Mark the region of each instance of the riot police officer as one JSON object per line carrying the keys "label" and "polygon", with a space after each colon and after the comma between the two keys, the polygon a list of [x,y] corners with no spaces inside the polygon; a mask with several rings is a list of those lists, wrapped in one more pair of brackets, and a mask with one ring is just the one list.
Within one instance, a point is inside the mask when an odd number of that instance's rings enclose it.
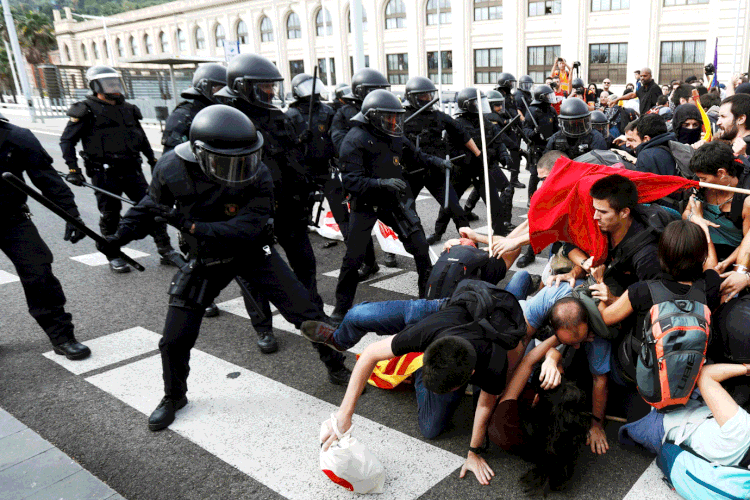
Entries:
{"label": "riot police officer", "polygon": [[432,267],[425,235],[415,208],[415,198],[403,176],[402,165],[408,165],[412,168],[439,169],[446,166],[446,161],[420,152],[403,134],[404,109],[397,97],[387,90],[378,89],[369,93],[363,101],[360,111],[353,119],[363,125],[350,129],[342,143],[339,156],[344,187],[351,195],[350,232],[336,290],[336,306],[331,318],[339,321],[352,306],[358,281],[357,271],[362,262],[372,229],[378,219],[395,230],[407,251],[413,255],[418,273],[418,284],[420,296],[424,297],[425,285]]}
{"label": "riot police officer", "polygon": [[[273,247],[273,176],[260,157],[266,139],[242,112],[224,105],[209,106],[197,114],[190,128],[190,142],[184,143],[162,157],[155,168],[148,194],[133,208],[126,213],[115,235],[102,250],[109,253],[132,240],[144,237],[153,221],[153,212],[157,211],[183,234],[190,247],[188,262],[176,273],[169,290],[170,299],[162,338],[159,343],[162,359],[165,395],[148,420],[149,430],[156,431],[165,428],[174,420],[176,411],[185,406],[190,352],[198,336],[204,309],[235,276],[241,277],[254,292],[272,302],[286,319],[298,326],[305,320],[326,318],[320,307],[311,301],[305,288]],[[167,213],[160,207],[172,208]]]}
{"label": "riot police officer", "polygon": [[562,103],[558,119],[560,130],[553,135],[547,142],[545,152],[552,150],[562,151],[571,159],[596,149],[601,150],[608,149],[604,138],[598,131],[592,130],[591,121],[591,112],[586,102],[578,98],[569,98]]}
{"label": "riot police officer", "polygon": [[[72,105],[67,112],[70,118],[60,138],[61,152],[70,171],[65,180],[75,185],[81,185],[85,180],[77,160],[75,147],[77,142],[82,141],[84,165],[93,185],[118,195],[125,193],[131,200],[138,201],[146,194],[148,185],[142,171],[140,154],[144,154],[152,167],[157,161],[140,123],[142,116],[137,106],[126,102],[124,85],[119,75],[114,69],[104,66],[94,66],[87,71],[86,76],[93,94]],[[118,226],[122,204],[120,200],[96,192],[97,205],[101,214],[100,228],[103,235],[112,235]],[[152,234],[163,264],[178,266],[180,262],[179,255],[172,247],[164,225],[154,226]],[[117,273],[129,272],[131,267],[120,258],[110,259],[110,268]]]}
{"label": "riot police officer", "polygon": [[528,106],[532,100],[531,90],[534,85],[533,79],[528,75],[522,75],[518,82],[518,87],[514,95],[517,108],[524,116],[526,115]]}
{"label": "riot police officer", "polygon": [[[498,125],[502,128],[520,112],[513,91],[516,85],[516,79],[511,73],[505,72],[499,75],[498,80],[498,84],[495,88],[504,98],[505,110]],[[522,135],[520,128],[520,124],[511,127],[506,133],[510,143],[506,144],[511,155],[511,162],[508,166],[511,173],[511,177],[510,182],[514,188],[523,189],[527,186],[519,181],[518,177],[520,169],[520,159],[521,155],[520,146]],[[521,114],[521,121],[525,115]],[[525,108],[521,109],[525,113]]]}
{"label": "riot police officer", "polygon": [[334,92],[334,96],[331,103],[331,106],[334,112],[338,111],[340,108],[347,104],[345,97],[351,95],[351,87],[344,83],[339,83],[336,87]]}
{"label": "riot police officer", "polygon": [[[53,255],[32,222],[25,195],[13,189],[5,182],[0,179],[0,211],[3,215],[3,223],[0,232],[0,248],[15,266],[26,296],[29,312],[49,337],[55,353],[73,360],[86,358],[91,354],[90,349],[75,339],[72,317],[64,308],[66,300],[60,283],[52,271]],[[10,172],[22,180],[24,170],[32,182],[49,198],[71,215],[80,219],[80,215],[70,189],[52,166],[53,161],[36,138],[29,130],[10,124],[4,116],[0,115],[0,174]],[[69,222],[64,232],[64,240],[76,243],[85,236]]]}
{"label": "riot police officer", "polygon": [[[470,135],[453,118],[431,106],[431,109],[423,110],[405,125],[405,136],[415,144],[422,152],[443,158],[453,150],[459,150],[464,147],[469,149],[466,153],[477,154],[479,150]],[[444,210],[445,194],[445,175],[443,170],[436,169],[415,168],[405,163],[404,168],[404,177],[413,193],[419,193],[425,186]],[[430,79],[423,77],[413,77],[405,85],[406,111],[406,119],[434,100],[438,90]],[[468,226],[469,221],[460,206],[460,202],[453,188],[449,185],[447,212],[458,228]],[[427,238],[428,244],[433,244],[440,240],[441,234],[435,233]]]}
{"label": "riot police officer", "polygon": [[608,149],[612,148],[613,139],[610,134],[609,131],[610,126],[609,121],[606,116],[602,111],[596,110],[591,113],[591,119],[592,129],[598,131],[604,138]]}
{"label": "riot police officer", "polygon": [[187,140],[191,123],[196,114],[205,107],[218,103],[214,95],[226,85],[226,67],[216,63],[209,63],[199,66],[192,77],[192,86],[181,93],[181,97],[186,100],[176,106],[166,121],[162,139],[163,150],[162,154],[166,153]]}

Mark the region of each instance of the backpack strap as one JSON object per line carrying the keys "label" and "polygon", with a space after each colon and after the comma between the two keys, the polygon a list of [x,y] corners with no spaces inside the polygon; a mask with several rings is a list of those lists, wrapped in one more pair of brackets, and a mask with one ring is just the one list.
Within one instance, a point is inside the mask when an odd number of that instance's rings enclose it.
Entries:
{"label": "backpack strap", "polygon": [[701,278],[693,283],[687,293],[683,295],[679,295],[672,292],[661,282],[656,280],[646,280],[654,305],[664,302],[678,299],[695,301],[705,304],[707,301],[705,290],[705,280]]}

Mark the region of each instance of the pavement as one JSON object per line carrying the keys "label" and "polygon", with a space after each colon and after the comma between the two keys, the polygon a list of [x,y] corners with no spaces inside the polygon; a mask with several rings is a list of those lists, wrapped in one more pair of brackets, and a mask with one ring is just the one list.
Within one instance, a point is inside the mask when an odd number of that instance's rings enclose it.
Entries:
{"label": "pavement", "polygon": [[[339,405],[346,388],[331,385],[315,352],[294,327],[275,314],[274,327],[281,348],[273,355],[260,354],[236,284],[229,285],[216,300],[223,314],[204,321],[192,356],[187,405],[169,429],[156,433],[148,431],[145,420],[163,395],[158,344],[167,306],[166,290],[175,270],[161,265],[151,238],[130,243],[127,251],[147,268],[144,273],[112,274],[89,238],[74,245],[62,241],[65,223],[32,201],[33,221],[55,256],[53,271],[63,285],[79,339],[93,350],[91,358],[74,362],[54,354],[47,338],[28,313],[25,298],[12,263],[0,252],[0,477],[0,499],[43,499],[126,498],[130,500],[217,499],[351,499],[355,496],[330,482],[318,469],[318,427]],[[450,430],[433,440],[425,440],[418,431],[414,393],[407,389],[388,391],[371,388],[360,400],[353,422],[355,435],[379,457],[386,469],[385,499],[513,499],[526,497],[518,479],[531,465],[494,447],[486,457],[496,475],[489,486],[481,486],[473,477],[457,478],[467,450],[473,414],[469,396],[461,403]],[[584,449],[570,489],[551,498],[648,500],[677,498],[665,486],[650,454],[616,443],[618,424],[611,421],[606,428],[611,450],[599,457]],[[399,256],[397,269],[385,269],[358,289],[356,302],[416,298],[414,260]],[[344,244],[326,247],[327,239],[310,234],[317,259],[319,291],[330,313]],[[10,110],[0,111],[14,123],[31,129],[54,159],[57,170],[65,171],[58,143],[66,118],[47,118],[40,124]],[[98,214],[92,192],[84,188],[72,187],[85,224],[97,228]],[[433,227],[438,205],[428,193],[421,193],[417,204],[425,228]],[[525,192],[515,198],[514,223],[522,222],[525,211]],[[354,366],[355,355],[375,338],[372,334],[346,354],[348,366]],[[151,143],[158,146],[161,133],[157,127],[145,127]],[[476,212],[482,218],[471,227],[487,227],[481,201]],[[529,269],[538,275],[543,267],[541,257]],[[12,484],[9,474],[28,479]],[[445,238],[457,236],[452,226]]]}

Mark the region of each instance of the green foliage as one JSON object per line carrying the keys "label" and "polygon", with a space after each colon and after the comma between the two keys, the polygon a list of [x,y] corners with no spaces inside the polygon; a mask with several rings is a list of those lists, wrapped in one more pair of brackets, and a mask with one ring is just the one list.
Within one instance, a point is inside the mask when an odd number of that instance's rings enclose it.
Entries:
{"label": "green foliage", "polygon": [[139,9],[168,2],[173,0],[10,0],[11,8],[14,11],[18,10],[23,12],[32,10],[47,17],[51,22],[53,18],[52,9],[58,9],[62,10],[63,7],[70,7],[76,13],[91,15],[108,16],[114,15],[122,12]]}

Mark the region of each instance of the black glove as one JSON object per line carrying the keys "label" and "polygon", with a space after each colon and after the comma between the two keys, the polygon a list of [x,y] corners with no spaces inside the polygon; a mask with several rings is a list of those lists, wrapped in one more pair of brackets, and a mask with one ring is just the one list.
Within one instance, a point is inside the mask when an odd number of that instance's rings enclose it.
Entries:
{"label": "black glove", "polygon": [[65,178],[67,182],[76,186],[82,186],[85,181],[85,178],[82,173],[76,170],[71,169]]}
{"label": "black glove", "polygon": [[105,255],[110,260],[115,258],[119,256],[121,252],[121,248],[122,244],[116,235],[114,236],[109,236],[105,237],[106,243],[103,243],[99,241],[96,242],[96,246],[97,250]]}
{"label": "black glove", "polygon": [[453,166],[452,162],[448,159],[443,159],[445,160],[441,160],[440,167],[442,172],[444,172],[447,170],[452,170]]}
{"label": "black glove", "polygon": [[298,138],[300,142],[300,143],[305,144],[309,143],[313,140],[313,135],[311,131],[309,130],[304,130],[299,136]]}
{"label": "black glove", "polygon": [[150,167],[153,171],[153,169],[158,161],[154,158],[152,158],[147,160]]}
{"label": "black glove", "polygon": [[194,223],[184,215],[176,208],[170,210],[154,207],[149,209],[156,215],[155,221],[163,221],[179,230],[189,232],[193,224]]}
{"label": "black glove", "polygon": [[506,151],[501,154],[501,158],[500,160],[503,165],[507,166],[511,164],[512,162],[512,158],[508,151]]}
{"label": "black glove", "polygon": [[[67,221],[64,236],[64,241],[69,241],[74,244],[81,240],[85,238],[85,233],[75,226]],[[82,224],[84,223],[80,217],[76,217],[76,220]]]}
{"label": "black glove", "polygon": [[398,194],[406,191],[407,187],[406,182],[400,179],[396,178],[389,178],[385,179],[378,179],[378,185],[379,187],[387,189],[392,192]]}

